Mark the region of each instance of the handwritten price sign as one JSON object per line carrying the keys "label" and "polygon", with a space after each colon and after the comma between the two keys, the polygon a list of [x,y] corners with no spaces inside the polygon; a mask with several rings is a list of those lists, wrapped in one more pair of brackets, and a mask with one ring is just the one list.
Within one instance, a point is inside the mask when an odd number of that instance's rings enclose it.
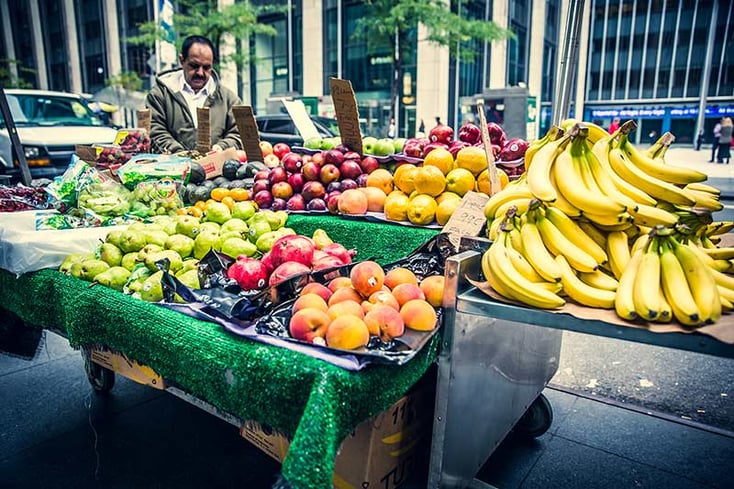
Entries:
{"label": "handwritten price sign", "polygon": [[451,216],[441,231],[449,234],[451,241],[459,241],[462,236],[478,236],[486,222],[486,218],[484,214],[484,208],[489,198],[486,194],[477,192],[468,192],[463,198],[459,206]]}

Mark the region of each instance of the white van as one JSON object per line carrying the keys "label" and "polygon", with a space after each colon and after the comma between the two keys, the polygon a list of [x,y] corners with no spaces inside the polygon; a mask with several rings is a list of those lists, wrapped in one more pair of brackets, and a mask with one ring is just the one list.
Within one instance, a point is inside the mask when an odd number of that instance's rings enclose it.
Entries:
{"label": "white van", "polygon": [[[32,178],[52,178],[63,173],[69,164],[76,145],[109,144],[113,142],[118,132],[114,129],[105,125],[102,121],[89,107],[85,99],[79,95],[61,92],[23,89],[6,89],[5,93]],[[0,112],[0,174],[12,175],[16,181],[20,171],[17,161],[13,157],[10,139],[4,118]]]}

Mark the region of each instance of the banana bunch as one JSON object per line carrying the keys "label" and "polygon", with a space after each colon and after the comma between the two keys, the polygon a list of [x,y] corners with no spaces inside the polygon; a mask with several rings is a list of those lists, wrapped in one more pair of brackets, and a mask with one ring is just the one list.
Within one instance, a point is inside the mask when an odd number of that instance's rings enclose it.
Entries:
{"label": "banana bunch", "polygon": [[645,245],[635,250],[619,282],[615,300],[615,310],[620,317],[630,320],[639,319],[658,322],[669,322],[674,318],[684,326],[695,327],[715,322],[720,318],[722,311],[734,309],[734,278],[724,274],[709,266],[711,260],[697,245],[680,241],[673,231],[668,229],[654,229]]}

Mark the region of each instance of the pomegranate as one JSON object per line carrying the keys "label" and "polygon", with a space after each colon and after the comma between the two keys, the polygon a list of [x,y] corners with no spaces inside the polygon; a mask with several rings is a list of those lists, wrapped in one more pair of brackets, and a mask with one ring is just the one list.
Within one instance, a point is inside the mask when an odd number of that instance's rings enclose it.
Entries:
{"label": "pomegranate", "polygon": [[244,256],[241,256],[230,266],[227,272],[228,277],[236,280],[242,289],[247,290],[261,289],[265,286],[268,276],[267,269],[259,260]]}
{"label": "pomegranate", "polygon": [[338,243],[331,243],[322,247],[321,251],[326,253],[337,258],[343,263],[340,264],[348,264],[352,262],[352,257],[356,254],[356,250],[347,250],[342,244]]}
{"label": "pomegranate", "polygon": [[513,138],[506,142],[499,153],[498,160],[505,161],[511,161],[519,159],[523,157],[529,145],[528,142],[520,138]]}
{"label": "pomegranate", "polygon": [[286,235],[275,241],[270,251],[272,264],[276,270],[280,264],[287,262],[297,262],[307,266],[311,265],[315,248],[314,241],[305,236],[299,235]]}
{"label": "pomegranate", "polygon": [[276,267],[270,275],[268,285],[272,287],[282,282],[291,277],[311,272],[310,267],[301,263],[292,261],[287,261]]}
{"label": "pomegranate", "polygon": [[322,270],[324,269],[336,267],[344,265],[340,259],[335,256],[326,254],[326,256],[320,258],[314,261],[312,266],[314,271]]}
{"label": "pomegranate", "polygon": [[494,122],[487,122],[487,129],[490,140],[492,144],[498,145],[501,147],[503,146],[506,140],[506,134],[503,129],[500,125]]}
{"label": "pomegranate", "polygon": [[445,124],[438,124],[429,131],[429,140],[432,142],[438,142],[443,143],[448,145],[451,141],[453,139],[454,131],[452,127]]}
{"label": "pomegranate", "polygon": [[481,141],[481,131],[479,127],[472,123],[466,123],[459,129],[458,140],[471,144]]}

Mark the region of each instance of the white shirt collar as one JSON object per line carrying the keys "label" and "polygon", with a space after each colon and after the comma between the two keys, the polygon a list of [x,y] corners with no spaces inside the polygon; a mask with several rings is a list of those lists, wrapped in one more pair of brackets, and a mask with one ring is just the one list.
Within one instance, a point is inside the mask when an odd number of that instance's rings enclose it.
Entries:
{"label": "white shirt collar", "polygon": [[215,91],[216,87],[216,82],[213,76],[210,76],[208,80],[206,85],[196,94],[193,89],[186,81],[182,70],[179,75],[180,75],[179,84],[179,90],[183,93],[189,94],[196,97],[206,97],[210,95]]}

